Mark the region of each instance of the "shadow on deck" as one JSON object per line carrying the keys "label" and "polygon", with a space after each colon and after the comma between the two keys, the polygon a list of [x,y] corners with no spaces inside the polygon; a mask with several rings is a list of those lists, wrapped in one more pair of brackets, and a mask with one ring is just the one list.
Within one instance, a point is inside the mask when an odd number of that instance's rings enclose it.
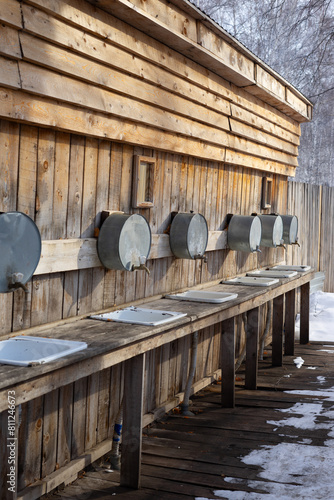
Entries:
{"label": "shadow on deck", "polygon": [[[212,499],[232,498],[237,499],[287,498],[334,498],[332,478],[326,487],[326,468],[321,475],[317,464],[334,460],[333,406],[334,396],[334,344],[325,343],[310,343],[305,346],[295,345],[295,356],[285,356],[283,367],[271,367],[271,352],[267,353],[264,360],[259,362],[258,391],[243,390],[242,383],[244,373],[241,368],[237,375],[236,405],[235,409],[223,409],[220,405],[220,384],[213,385],[193,396],[191,410],[195,413],[195,417],[182,417],[176,413],[168,414],[162,421],[153,424],[144,430],[142,462],[141,490],[131,490],[119,487],[119,473],[93,467],[65,489],[44,497],[52,500],[69,499],[85,500],[92,499],[106,500],[113,497],[126,499],[183,500],[199,498]],[[305,360],[301,369],[296,368],[293,359],[300,356]],[[328,468],[327,477],[333,475]],[[317,491],[317,497],[311,491]]]}

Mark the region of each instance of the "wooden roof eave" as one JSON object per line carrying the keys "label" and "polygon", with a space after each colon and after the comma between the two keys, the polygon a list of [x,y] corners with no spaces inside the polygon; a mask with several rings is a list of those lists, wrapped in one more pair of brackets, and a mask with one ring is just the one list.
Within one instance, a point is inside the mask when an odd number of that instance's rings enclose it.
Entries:
{"label": "wooden roof eave", "polygon": [[[211,19],[187,0],[171,0],[171,3],[193,17],[198,23],[199,29],[207,29],[227,44],[232,52],[224,59],[219,54],[204,47],[199,36],[197,42],[173,29],[172,25],[168,25],[153,15],[127,0],[86,0],[90,3],[113,15],[130,25],[148,34],[173,49],[179,52],[239,87],[243,87],[250,93],[257,96],[267,103],[299,122],[311,121],[312,115],[312,103],[290,84]],[[266,84],[266,78],[271,79],[276,85],[281,87],[281,92],[276,92]],[[260,79],[258,68],[262,70]]]}

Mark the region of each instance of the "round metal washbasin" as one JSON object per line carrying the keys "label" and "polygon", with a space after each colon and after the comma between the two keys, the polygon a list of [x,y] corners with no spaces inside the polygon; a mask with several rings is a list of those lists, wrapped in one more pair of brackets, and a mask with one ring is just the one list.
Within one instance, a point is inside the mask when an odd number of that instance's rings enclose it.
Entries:
{"label": "round metal washbasin", "polygon": [[296,244],[298,241],[298,219],[296,216],[292,215],[281,215],[281,216],[283,223],[283,237],[284,243],[289,244]]}
{"label": "round metal washbasin", "polygon": [[262,234],[260,246],[267,247],[272,247],[274,248],[278,246],[283,244],[283,222],[281,216],[271,215],[258,215],[259,219],[261,220],[262,230]]}
{"label": "round metal washbasin", "polygon": [[99,258],[104,267],[111,269],[132,271],[134,267],[146,262],[151,248],[151,231],[148,222],[142,215],[136,214],[131,215],[127,214],[120,214],[116,213],[109,216],[102,225],[98,236],[97,249]]}
{"label": "round metal washbasin", "polygon": [[5,293],[14,291],[19,288],[23,288],[27,291],[24,286],[31,278],[39,262],[41,253],[41,238],[39,230],[33,220],[24,213],[13,211],[14,212],[0,213],[0,247],[1,251],[0,264],[0,293]]}
{"label": "round metal washbasin", "polygon": [[259,247],[261,239],[261,222],[258,216],[233,215],[229,223],[227,235],[228,247],[232,250],[247,252],[252,252],[259,251]]}
{"label": "round metal washbasin", "polygon": [[204,216],[198,213],[178,213],[173,219],[170,230],[170,246],[173,254],[177,257],[183,259],[198,259],[203,257],[208,243],[208,229],[206,220]]}

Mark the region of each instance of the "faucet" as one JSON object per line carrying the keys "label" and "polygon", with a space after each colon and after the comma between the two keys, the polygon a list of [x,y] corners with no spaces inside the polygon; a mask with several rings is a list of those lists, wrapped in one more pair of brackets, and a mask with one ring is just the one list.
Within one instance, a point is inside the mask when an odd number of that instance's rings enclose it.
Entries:
{"label": "faucet", "polygon": [[139,259],[139,265],[135,266],[136,265],[132,265],[131,271],[140,270],[145,270],[148,275],[150,274],[150,271],[146,265],[146,257],[144,256],[140,256]]}
{"label": "faucet", "polygon": [[205,264],[206,262],[207,264],[207,256],[200,254],[198,254],[194,256],[193,259],[196,260],[203,260]]}
{"label": "faucet", "polygon": [[284,248],[285,252],[287,249],[285,244],[284,246],[284,240],[281,240],[279,245],[276,246],[279,247]]}
{"label": "faucet", "polygon": [[17,272],[11,275],[9,279],[8,288],[9,289],[14,291],[20,288],[22,288],[23,289],[25,293],[29,293],[29,291],[27,287],[22,282],[23,276],[25,275],[21,274],[23,273]]}

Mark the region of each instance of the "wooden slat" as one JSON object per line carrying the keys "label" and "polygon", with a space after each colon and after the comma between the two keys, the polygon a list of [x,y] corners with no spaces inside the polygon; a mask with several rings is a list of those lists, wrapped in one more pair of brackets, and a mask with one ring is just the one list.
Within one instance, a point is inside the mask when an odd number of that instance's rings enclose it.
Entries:
{"label": "wooden slat", "polygon": [[234,388],[235,380],[235,319],[231,318],[225,321],[221,325],[221,356],[222,378],[222,387],[221,398],[222,406],[226,408],[233,408],[235,405],[235,392]]}
{"label": "wooden slat", "polygon": [[292,291],[287,292],[285,296],[285,322],[284,326],[285,332],[285,349],[284,351],[285,355],[294,355],[295,331],[295,310],[296,294],[295,290],[290,290]]}
{"label": "wooden slat", "polygon": [[307,283],[301,286],[300,303],[300,344],[307,344],[309,341],[309,324],[310,302],[309,292],[310,290],[310,283]]}
{"label": "wooden slat", "polygon": [[284,306],[284,295],[281,295],[273,300],[273,312],[272,329],[273,327],[272,336],[272,360],[273,366],[282,366],[283,362],[283,328],[284,324],[283,320]]}
{"label": "wooden slat", "polygon": [[18,28],[22,28],[22,24],[20,4],[17,0],[0,0],[0,20],[5,23],[7,23]]}
{"label": "wooden slat", "polygon": [[156,130],[155,132],[147,126],[124,121],[120,122],[117,118],[113,119],[110,114],[107,121],[104,116],[92,111],[88,113],[85,111],[70,105],[66,105],[66,112],[62,113],[57,103],[49,99],[19,92],[14,93],[9,89],[0,89],[0,97],[2,101],[2,106],[0,110],[1,115],[8,118],[15,118],[19,115],[21,120],[29,121],[40,125],[56,127],[57,129],[75,132],[83,134],[123,141],[133,144],[137,144],[155,148],[158,144],[161,149],[213,159],[224,160],[225,148],[204,143],[199,140],[187,140],[176,134]]}
{"label": "wooden slat", "polygon": [[246,332],[247,336],[246,341],[246,362],[245,385],[245,389],[256,389],[257,387],[258,354],[259,332],[259,308],[255,308],[247,312],[247,327]]}
{"label": "wooden slat", "polygon": [[125,365],[124,382],[126,389],[124,396],[124,418],[123,422],[124,430],[122,442],[121,469],[121,474],[120,481],[122,486],[127,486],[133,488],[140,488],[141,450],[142,446],[141,441],[142,425],[143,397],[143,383],[145,355],[142,354],[126,361]]}

